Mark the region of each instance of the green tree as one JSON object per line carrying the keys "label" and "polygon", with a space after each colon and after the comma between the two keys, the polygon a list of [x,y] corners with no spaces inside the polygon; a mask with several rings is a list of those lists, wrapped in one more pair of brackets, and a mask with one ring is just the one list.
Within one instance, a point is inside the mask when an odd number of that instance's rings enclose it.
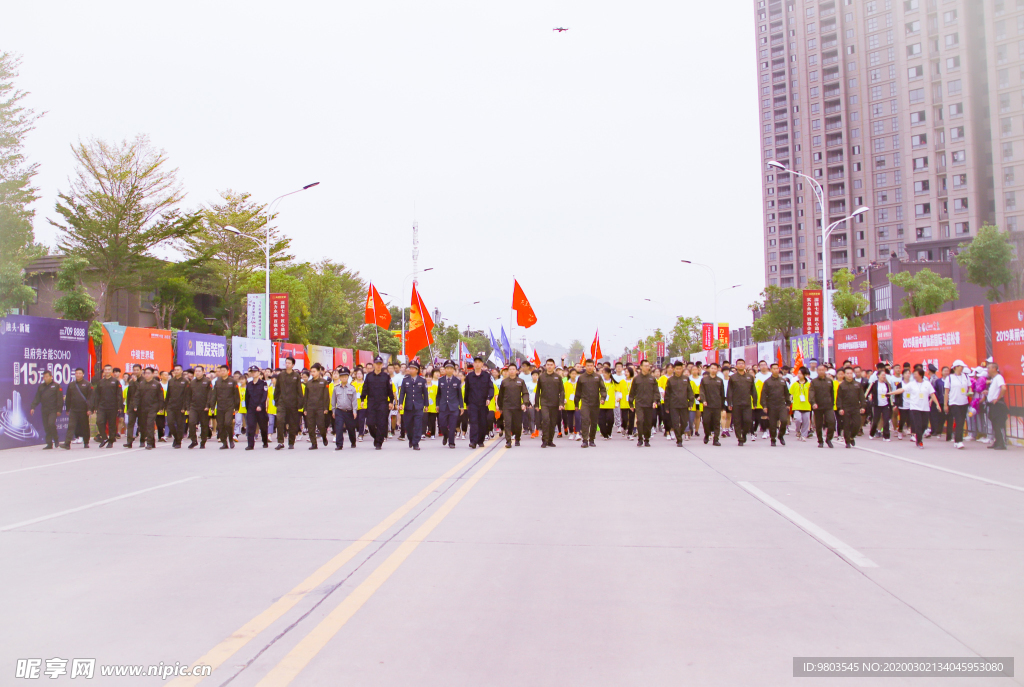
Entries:
{"label": "green tree", "polygon": [[53,301],[53,309],[60,314],[62,318],[71,320],[88,321],[94,318],[97,302],[87,291],[84,285],[84,276],[90,266],[86,259],[76,256],[68,256],[63,261],[56,275],[55,283],[56,289],[63,294]]}
{"label": "green tree", "polygon": [[901,314],[905,317],[915,317],[933,314],[939,311],[945,303],[957,300],[959,295],[955,282],[951,279],[942,277],[928,268],[924,268],[915,274],[906,271],[888,275],[890,282],[902,288],[906,294],[900,308]]}
{"label": "green tree", "polygon": [[176,207],[185,196],[177,178],[177,170],[168,168],[166,152],[153,148],[147,137],[141,135],[130,141],[112,144],[97,139],[71,146],[77,169],[68,191],[59,193],[55,209],[62,221],[48,220],[61,231],[57,242],[62,252],[87,259],[90,267],[89,276],[99,283],[103,320],[114,320],[115,293],[122,290],[150,290],[151,286],[145,272],[152,264],[154,248],[176,239],[186,238],[193,232],[199,216],[181,213]]}
{"label": "green tree", "polygon": [[770,285],[761,292],[761,300],[751,304],[748,309],[754,312],[759,312],[760,316],[754,320],[751,331],[753,339],[758,342],[774,341],[781,338],[784,342],[783,352],[789,352],[791,333],[803,325],[802,291],[796,288]]}
{"label": "green tree", "polygon": [[[246,296],[249,291],[240,291],[242,284],[251,286],[250,274],[265,275],[266,259],[265,247],[267,239],[268,227],[277,217],[267,215],[267,206],[252,200],[250,193],[228,190],[220,192],[220,200],[202,208],[195,232],[186,237],[183,243],[185,255],[194,260],[205,260],[210,270],[198,286],[201,290],[219,297],[221,303],[215,312],[226,330],[241,331],[241,321],[246,313]],[[282,235],[275,226],[269,227],[271,270],[288,266],[294,258],[290,251],[290,239]],[[265,284],[262,280],[254,292],[265,293]],[[229,231],[224,227],[231,227],[240,233]]]}
{"label": "green tree", "polygon": [[[838,316],[845,321],[847,327],[860,327],[863,323],[862,317],[869,312],[870,305],[868,299],[862,293],[854,292],[850,286],[856,276],[845,267],[833,273],[833,284],[836,292],[832,295],[833,308]],[[867,281],[864,281],[864,288],[867,288]]]}
{"label": "green tree", "polygon": [[20,59],[11,53],[3,52],[0,56],[0,316],[6,315],[34,298],[34,291],[25,284],[25,267],[34,260],[46,254],[46,249],[35,241],[32,223],[34,212],[30,207],[38,197],[38,189],[31,183],[38,170],[38,163],[28,163],[23,152],[25,136],[35,128],[35,123],[42,115],[23,105],[22,101],[29,94],[16,88],[14,80],[18,75]]}
{"label": "green tree", "polygon": [[202,283],[209,277],[210,263],[202,259],[191,259],[179,263],[155,261],[152,272],[152,284],[154,288],[152,300],[157,328],[168,329],[174,328],[195,331],[205,331],[209,329],[202,314],[195,306],[195,297],[199,290],[198,284]]}
{"label": "green tree", "polygon": [[690,317],[678,316],[675,323],[670,331],[670,340],[667,344],[667,354],[671,357],[683,355],[700,351],[702,347],[702,321],[696,317]]}
{"label": "green tree", "polygon": [[325,259],[314,264],[302,266],[302,277],[309,294],[310,319],[308,324],[310,340],[315,344],[342,347],[347,347],[353,344],[364,317],[366,285],[356,272],[347,269],[344,264]]}
{"label": "green tree", "polygon": [[386,358],[391,355],[398,355],[401,351],[401,342],[393,333],[374,324],[365,324],[359,328],[355,343],[355,347],[359,350],[368,350]]}
{"label": "green tree", "polygon": [[579,339],[575,339],[570,342],[568,349],[567,358],[566,360],[567,364],[572,365],[578,362],[584,350],[584,345]]}
{"label": "green tree", "polygon": [[960,243],[957,259],[958,264],[967,269],[967,278],[969,282],[988,289],[986,296],[989,301],[999,302],[1005,298],[1009,300],[1024,297],[1021,270],[1018,264],[1014,270],[1014,251],[1009,239],[1009,232],[1003,233],[995,225],[985,224],[979,230],[973,241]]}

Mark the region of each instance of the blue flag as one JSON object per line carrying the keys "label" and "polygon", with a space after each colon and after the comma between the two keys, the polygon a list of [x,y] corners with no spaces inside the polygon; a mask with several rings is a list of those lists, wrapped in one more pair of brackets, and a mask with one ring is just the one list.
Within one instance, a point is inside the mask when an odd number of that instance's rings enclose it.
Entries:
{"label": "blue flag", "polygon": [[493,352],[498,358],[503,366],[505,363],[505,357],[501,348],[498,342],[495,338],[492,331],[489,329],[490,344],[492,348]]}
{"label": "blue flag", "polygon": [[501,329],[501,339],[503,355],[506,361],[510,360],[512,355],[512,351],[502,324]]}

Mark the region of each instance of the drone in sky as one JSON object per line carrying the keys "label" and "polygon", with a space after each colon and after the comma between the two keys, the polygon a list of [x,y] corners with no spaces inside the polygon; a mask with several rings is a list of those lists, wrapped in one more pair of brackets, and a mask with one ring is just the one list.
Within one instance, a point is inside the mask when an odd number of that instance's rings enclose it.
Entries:
{"label": "drone in sky", "polygon": [[560,32],[564,32],[569,30],[568,28],[560,27],[556,27],[558,28],[554,28],[553,31]]}

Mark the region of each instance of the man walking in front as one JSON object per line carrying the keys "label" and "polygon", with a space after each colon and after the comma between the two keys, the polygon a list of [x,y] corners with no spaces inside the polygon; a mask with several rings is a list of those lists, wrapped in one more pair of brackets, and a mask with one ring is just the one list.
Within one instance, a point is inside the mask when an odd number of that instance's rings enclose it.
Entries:
{"label": "man walking in front", "polygon": [[718,375],[718,363],[711,363],[707,369],[707,374],[702,380],[699,387],[701,397],[705,404],[703,416],[704,428],[704,443],[707,444],[713,437],[713,446],[721,446],[719,439],[721,428],[721,417],[725,396],[724,381]]}
{"label": "man walking in front", "polygon": [[113,448],[117,428],[117,418],[123,407],[124,398],[122,388],[119,381],[114,377],[112,365],[104,365],[101,378],[95,383],[93,396],[94,406],[96,413],[99,447]]}
{"label": "man walking in front", "polygon": [[780,369],[778,363],[771,363],[771,376],[763,383],[760,398],[760,403],[767,413],[769,434],[772,446],[776,446],[776,439],[784,446],[785,442],[784,436],[788,422],[788,409],[791,402],[787,380],[780,376]]}
{"label": "man walking in front", "polygon": [[485,435],[487,431],[487,404],[494,395],[495,391],[490,375],[483,370],[484,365],[482,357],[475,357],[473,363],[473,370],[466,374],[464,382],[465,392],[465,410],[469,417],[469,448],[472,449],[483,445]]}
{"label": "man walking in front", "polygon": [[853,368],[848,366],[844,370],[844,380],[839,386],[837,393],[837,407],[842,420],[842,427],[846,448],[851,448],[855,446],[855,438],[862,426],[862,417],[865,412],[864,405],[865,396],[863,388],[860,383],[856,380]]}
{"label": "man walking in front", "polygon": [[[190,442],[188,448],[193,450],[197,445],[204,450],[211,433],[209,422],[209,408],[214,401],[214,397],[211,380],[206,377],[205,370],[202,366],[196,366],[194,370],[194,379],[189,383],[188,404],[188,427]],[[197,426],[199,430],[199,436],[197,441]]]}
{"label": "man walking in front", "polygon": [[517,373],[515,366],[511,364],[506,369],[506,378],[500,383],[497,401],[497,406],[502,412],[502,420],[506,442],[506,448],[512,447],[513,435],[516,446],[520,446],[520,441],[523,427],[522,420],[529,398],[529,393],[525,382]]}
{"label": "man walking in front", "polygon": [[258,366],[252,365],[249,369],[249,382],[246,387],[246,422],[247,444],[246,450],[254,450],[257,430],[261,433],[263,448],[269,448],[267,403],[268,395],[268,386]]}
{"label": "man walking in front", "polygon": [[387,436],[390,410],[395,398],[390,376],[383,369],[383,359],[379,355],[374,358],[373,365],[373,370],[364,376],[361,400],[366,401],[366,418],[370,434],[374,441],[374,450],[381,450],[384,441]]}
{"label": "man walking in front", "polygon": [[50,370],[45,370],[42,374],[43,381],[38,387],[29,412],[30,416],[35,414],[35,407],[41,406],[42,417],[46,444],[43,450],[52,449],[59,445],[56,423],[57,417],[61,414],[64,404],[64,395],[60,385],[56,383]]}
{"label": "man walking in front", "polygon": [[409,447],[416,451],[420,450],[420,440],[423,434],[424,413],[429,401],[429,395],[426,381],[419,374],[420,369],[418,362],[414,361],[407,366],[407,373],[402,382],[399,393],[398,406],[402,413],[402,425],[409,443]]}
{"label": "man walking in front", "polygon": [[540,409],[540,419],[542,444],[540,448],[555,447],[553,441],[557,425],[564,407],[565,395],[563,379],[555,372],[555,361],[550,358],[545,362],[545,366],[538,379],[534,399],[534,407]]}
{"label": "man walking in front", "polygon": [[284,450],[285,433],[287,432],[289,449],[294,449],[295,441],[299,431],[299,408],[302,407],[304,393],[300,374],[294,370],[295,359],[289,355],[285,362],[285,370],[279,372],[275,383],[274,394],[274,400],[277,413],[276,421],[278,444],[275,450]]}
{"label": "man walking in front", "polygon": [[184,377],[181,365],[175,364],[172,369],[172,375],[168,382],[165,396],[166,420],[172,439],[172,447],[179,450],[185,433],[185,414],[187,409],[186,404],[189,384]]}
{"label": "man walking in front", "polygon": [[[809,398],[812,410],[814,425],[818,442],[818,447],[822,448],[827,444],[828,448],[833,448],[832,440],[836,424],[834,409],[835,403],[835,387],[832,379],[822,372],[812,379],[810,383]],[[825,439],[823,444],[823,426],[826,430]]]}
{"label": "man walking in front", "polygon": [[754,378],[747,372],[744,359],[740,358],[735,361],[735,372],[730,376],[727,392],[726,404],[731,414],[733,426],[739,446],[743,446],[747,440],[752,425],[752,409],[754,405],[758,405]]}
{"label": "man walking in front", "polygon": [[343,366],[337,370],[337,380],[333,387],[332,398],[332,404],[334,408],[334,429],[336,440],[336,451],[344,449],[344,436],[347,430],[351,448],[356,448],[356,414],[358,403],[358,394],[350,381],[350,369]]}
{"label": "man walking in front", "polygon": [[326,426],[327,417],[330,407],[330,394],[328,381],[322,376],[323,369],[320,363],[314,363],[310,371],[310,377],[305,386],[305,394],[303,406],[306,413],[307,427],[311,444],[308,450],[318,450],[318,433],[323,440],[324,446],[328,444]]}
{"label": "man walking in front", "polygon": [[446,445],[451,449],[455,449],[455,435],[459,418],[463,411],[462,406],[462,382],[455,374],[455,364],[451,359],[444,363],[444,374],[438,382],[437,392],[435,401],[438,413],[438,430],[443,438],[442,446]]}
{"label": "man walking in front", "polygon": [[593,359],[586,359],[584,373],[579,376],[576,381],[575,400],[581,415],[582,437],[581,448],[596,447],[594,440],[596,436],[600,406],[607,398],[607,387],[602,377],[596,373],[596,367]]}
{"label": "man walking in front", "polygon": [[665,403],[668,407],[671,426],[675,435],[677,448],[683,446],[683,433],[687,425],[689,410],[695,399],[689,377],[684,375],[684,364],[680,361],[676,361],[673,366],[672,376],[667,379],[665,390]]}
{"label": "man walking in front", "polygon": [[234,448],[234,415],[240,408],[241,398],[237,382],[231,374],[226,364],[218,367],[218,378],[214,388],[218,437],[221,442],[221,450]]}
{"label": "man walking in front", "polygon": [[660,388],[657,380],[651,372],[651,363],[645,359],[640,366],[640,373],[636,375],[631,384],[628,399],[629,407],[635,411],[637,432],[638,436],[637,446],[650,447],[651,430],[660,398]]}
{"label": "man walking in front", "polygon": [[164,406],[164,397],[162,385],[154,375],[155,371],[152,367],[148,367],[144,370],[142,380],[137,383],[136,390],[133,398],[134,404],[134,413],[139,423],[139,430],[140,444],[148,450],[154,450],[156,441],[154,432],[157,412]]}
{"label": "man walking in front", "polygon": [[69,383],[67,392],[65,396],[65,408],[68,412],[69,422],[65,437],[64,449],[70,450],[73,438],[77,436],[83,436],[84,448],[88,448],[90,438],[88,417],[92,414],[93,404],[93,387],[85,378],[85,373],[81,367],[75,370],[75,379]]}

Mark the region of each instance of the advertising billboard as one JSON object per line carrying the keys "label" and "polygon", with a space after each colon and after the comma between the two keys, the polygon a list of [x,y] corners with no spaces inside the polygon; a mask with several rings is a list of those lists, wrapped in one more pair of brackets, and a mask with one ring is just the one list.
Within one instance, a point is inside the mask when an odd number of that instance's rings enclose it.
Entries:
{"label": "advertising billboard", "polygon": [[332,347],[322,346],[310,344],[307,348],[307,355],[310,368],[314,363],[319,363],[324,369],[331,370],[333,366],[334,350]]}
{"label": "advertising billboard", "polygon": [[102,325],[102,364],[109,364],[129,372],[134,364],[140,364],[143,368],[151,366],[158,370],[171,370],[173,351],[170,331],[157,329],[123,326],[115,322],[109,322]]}
{"label": "advertising billboard", "polygon": [[992,341],[992,358],[999,365],[1001,373],[1008,384],[1024,384],[1024,299],[990,306]]}
{"label": "advertising billboard", "polygon": [[239,337],[232,337],[231,346],[232,371],[247,372],[249,367],[254,364],[262,369],[274,367],[273,363],[272,346],[270,340]]}
{"label": "advertising billboard", "polygon": [[334,348],[333,365],[335,369],[342,366],[352,369],[354,365],[353,349]]}
{"label": "advertising billboard", "polygon": [[198,334],[179,330],[176,334],[175,361],[185,369],[198,365],[202,365],[207,369],[227,363],[227,346],[226,337],[208,334]]}
{"label": "advertising billboard", "polygon": [[[30,416],[30,408],[44,371],[49,370],[66,392],[68,384],[74,377],[74,370],[79,367],[88,370],[88,326],[87,322],[13,315],[0,320],[0,450],[43,443],[44,434],[41,411]],[[58,436],[63,436],[67,428],[67,415],[63,414],[57,420]]]}
{"label": "advertising billboard", "polygon": [[861,327],[839,330],[834,333],[834,339],[836,351],[836,358],[840,363],[848,359],[853,365],[865,368],[873,367],[879,360],[879,349],[876,325],[866,325]]}
{"label": "advertising billboard", "polygon": [[308,365],[305,348],[302,344],[284,343],[274,343],[275,359],[275,366],[284,369],[286,358],[290,356],[295,359],[295,369],[307,369]]}
{"label": "advertising billboard", "polygon": [[959,358],[972,368],[984,360],[986,351],[983,306],[968,308],[892,322],[892,339],[893,361],[897,363],[933,364],[940,368]]}

